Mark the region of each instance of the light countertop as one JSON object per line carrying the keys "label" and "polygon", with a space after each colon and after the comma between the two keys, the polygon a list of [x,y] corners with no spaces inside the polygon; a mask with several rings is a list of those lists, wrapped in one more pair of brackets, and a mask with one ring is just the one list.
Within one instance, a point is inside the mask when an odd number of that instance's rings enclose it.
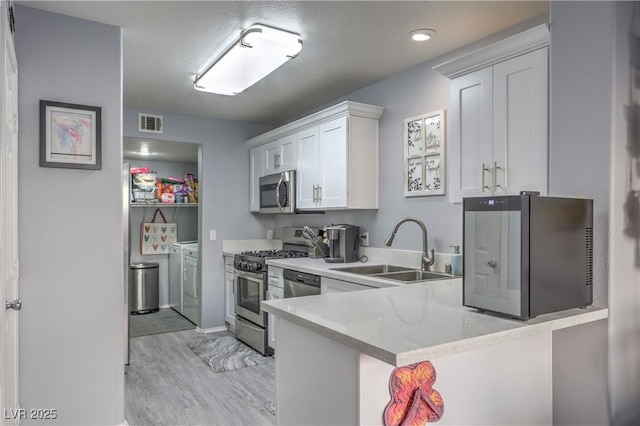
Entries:
{"label": "light countertop", "polygon": [[370,290],[275,300],[261,302],[265,311],[392,365],[399,366],[450,355],[482,347],[603,319],[608,316],[608,310],[600,308],[574,309],[540,316],[526,322],[476,311],[462,306],[462,280],[458,278],[410,284],[405,284],[330,270],[346,264],[329,264],[320,259],[284,259],[266,261],[271,265],[372,286]]}

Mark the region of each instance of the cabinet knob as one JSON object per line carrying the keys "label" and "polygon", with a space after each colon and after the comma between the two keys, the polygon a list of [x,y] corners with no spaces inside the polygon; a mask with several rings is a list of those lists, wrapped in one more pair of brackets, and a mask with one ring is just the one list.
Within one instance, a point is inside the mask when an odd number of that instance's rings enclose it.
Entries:
{"label": "cabinet knob", "polygon": [[487,266],[491,267],[492,268],[496,268],[498,264],[497,261],[496,261],[492,259],[487,262]]}

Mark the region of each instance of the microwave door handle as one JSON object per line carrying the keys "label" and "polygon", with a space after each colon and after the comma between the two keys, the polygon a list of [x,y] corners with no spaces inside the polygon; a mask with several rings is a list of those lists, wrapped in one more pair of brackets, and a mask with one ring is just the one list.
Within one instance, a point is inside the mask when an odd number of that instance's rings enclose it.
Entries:
{"label": "microwave door handle", "polygon": [[282,176],[281,176],[276,187],[276,200],[277,204],[280,209],[281,212],[284,212],[284,209],[282,205],[281,206],[280,193],[280,188],[284,181],[284,177]]}

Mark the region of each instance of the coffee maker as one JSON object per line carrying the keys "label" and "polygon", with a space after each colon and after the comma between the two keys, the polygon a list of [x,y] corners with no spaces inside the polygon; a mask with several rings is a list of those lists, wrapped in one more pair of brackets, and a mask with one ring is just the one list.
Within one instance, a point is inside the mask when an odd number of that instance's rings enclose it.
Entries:
{"label": "coffee maker", "polygon": [[328,256],[324,260],[329,263],[341,263],[354,262],[358,260],[359,227],[357,226],[343,224],[341,225],[333,225],[326,228],[326,235],[328,240],[329,252]]}

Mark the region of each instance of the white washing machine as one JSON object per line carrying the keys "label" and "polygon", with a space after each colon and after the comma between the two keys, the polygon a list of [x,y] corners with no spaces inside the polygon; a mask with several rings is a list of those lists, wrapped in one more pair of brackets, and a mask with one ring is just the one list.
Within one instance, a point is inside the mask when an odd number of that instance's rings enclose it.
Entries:
{"label": "white washing machine", "polygon": [[185,241],[183,242],[172,243],[170,246],[169,265],[169,303],[171,308],[182,314],[183,312],[183,299],[184,255],[184,247],[191,247],[195,244],[197,253],[197,241]]}
{"label": "white washing machine", "polygon": [[198,243],[183,246],[183,274],[182,315],[198,326],[199,304],[198,279],[197,271],[198,265]]}

